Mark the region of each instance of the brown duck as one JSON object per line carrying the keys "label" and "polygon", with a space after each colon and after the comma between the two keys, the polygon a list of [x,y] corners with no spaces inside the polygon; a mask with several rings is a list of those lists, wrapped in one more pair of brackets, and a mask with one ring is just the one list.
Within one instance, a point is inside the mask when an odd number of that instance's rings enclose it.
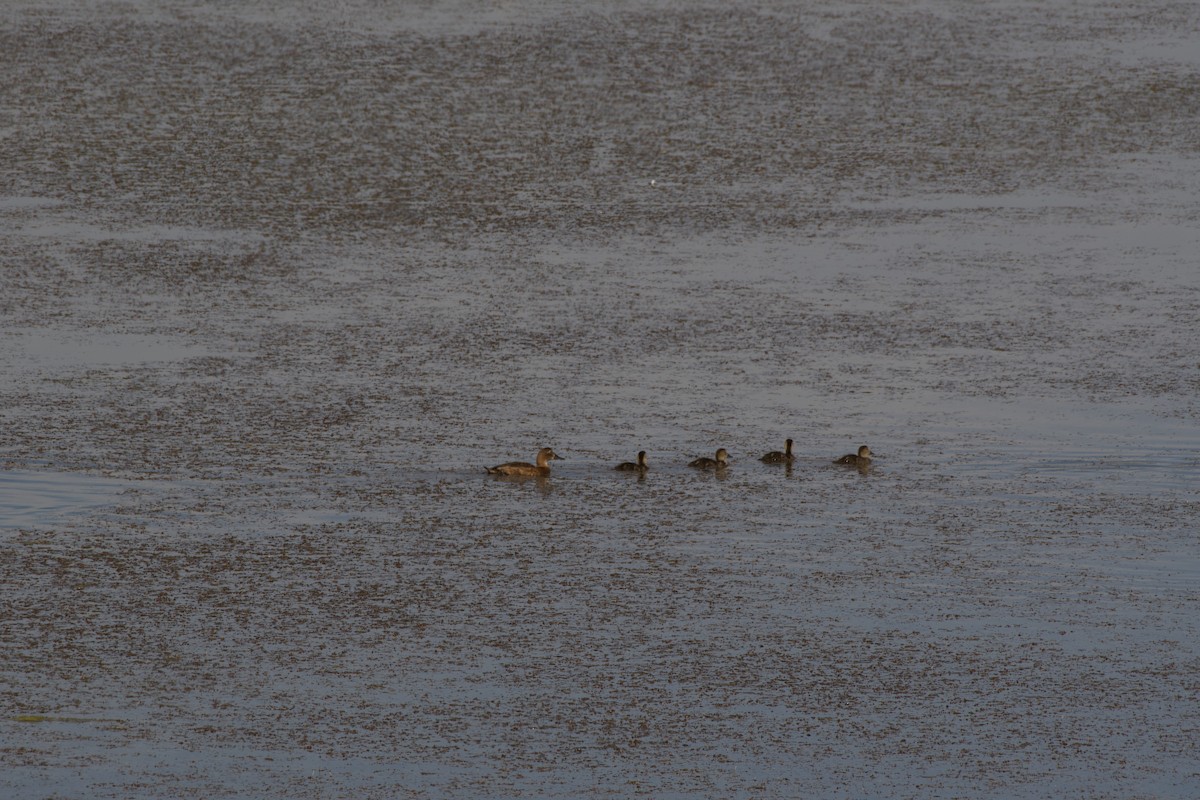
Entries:
{"label": "brown duck", "polygon": [[509,462],[492,467],[485,468],[488,473],[497,475],[533,477],[546,476],[550,474],[549,460],[564,460],[548,447],[543,447],[536,456],[536,464],[531,464],[527,462]]}
{"label": "brown duck", "polygon": [[770,464],[789,463],[794,460],[792,449],[793,445],[793,440],[789,438],[785,443],[785,449],[783,452],[777,451],[773,451],[766,454],[760,459],[762,462]]}
{"label": "brown duck", "polygon": [[728,454],[725,448],[719,448],[715,454],[715,458],[700,457],[690,462],[688,466],[703,469],[722,469],[728,465]]}
{"label": "brown duck", "polygon": [[624,462],[614,467],[614,470],[623,471],[635,471],[642,472],[647,470],[648,466],[646,456],[646,451],[639,451],[636,462]]}
{"label": "brown duck", "polygon": [[863,467],[868,466],[872,463],[871,450],[866,444],[858,448],[857,454],[847,454],[836,460],[832,463],[843,465]]}

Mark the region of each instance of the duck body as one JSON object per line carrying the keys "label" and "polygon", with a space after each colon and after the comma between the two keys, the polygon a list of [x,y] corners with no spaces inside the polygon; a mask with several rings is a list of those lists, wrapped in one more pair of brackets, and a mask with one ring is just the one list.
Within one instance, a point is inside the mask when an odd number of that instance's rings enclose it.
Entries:
{"label": "duck body", "polygon": [[833,463],[841,465],[864,467],[872,464],[871,451],[867,445],[863,445],[858,448],[857,454],[848,454],[834,461]]}
{"label": "duck body", "polygon": [[700,457],[690,462],[688,466],[701,469],[721,469],[726,467],[728,463],[728,454],[725,448],[719,448],[715,454],[715,458]]}
{"label": "duck body", "polygon": [[492,467],[486,468],[487,473],[496,475],[526,477],[544,477],[550,474],[549,460],[563,460],[550,447],[543,447],[536,456],[536,464],[525,462],[509,462]]}
{"label": "duck body", "polygon": [[762,462],[770,464],[790,463],[795,459],[792,452],[793,440],[789,438],[785,443],[785,449],[783,452],[777,451],[773,451],[766,454],[760,459]]}
{"label": "duck body", "polygon": [[639,451],[636,462],[624,462],[614,467],[614,470],[632,472],[643,472],[647,470],[648,466],[646,458],[646,451]]}

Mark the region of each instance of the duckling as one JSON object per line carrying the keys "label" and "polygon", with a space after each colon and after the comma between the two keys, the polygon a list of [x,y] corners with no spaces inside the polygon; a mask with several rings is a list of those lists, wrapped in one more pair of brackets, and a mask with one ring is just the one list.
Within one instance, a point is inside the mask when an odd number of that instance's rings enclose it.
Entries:
{"label": "duckling", "polygon": [[792,450],[793,444],[793,440],[789,438],[785,443],[785,449],[783,452],[777,451],[773,451],[766,454],[760,459],[762,462],[770,464],[791,463],[794,459]]}
{"label": "duckling", "polygon": [[639,451],[636,463],[632,462],[624,462],[614,467],[614,470],[625,471],[634,471],[643,472],[647,470],[648,466],[646,456],[646,451]]}
{"label": "duckling", "polygon": [[870,465],[872,463],[871,450],[866,444],[858,448],[857,455],[853,454],[848,454],[834,461],[835,464],[863,467]]}
{"label": "duckling", "polygon": [[550,475],[550,468],[548,464],[549,460],[564,460],[548,447],[542,447],[536,457],[536,465],[525,462],[509,462],[492,467],[486,468],[487,473],[496,475],[515,476],[538,476],[542,477]]}
{"label": "duckling", "polygon": [[721,448],[716,451],[714,460],[703,456],[690,462],[688,466],[703,469],[724,469],[728,464],[728,454],[725,448]]}

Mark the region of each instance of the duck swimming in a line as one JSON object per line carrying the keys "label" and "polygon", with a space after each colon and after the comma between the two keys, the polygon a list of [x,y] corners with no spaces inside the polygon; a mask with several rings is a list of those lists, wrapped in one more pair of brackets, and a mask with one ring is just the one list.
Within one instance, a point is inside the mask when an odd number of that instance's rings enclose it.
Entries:
{"label": "duck swimming in a line", "polygon": [[760,459],[762,462],[771,464],[790,463],[794,460],[792,449],[793,445],[793,440],[789,438],[785,443],[785,449],[783,452],[777,451],[773,451],[766,454]]}
{"label": "duck swimming in a line", "polygon": [[853,454],[848,454],[834,461],[835,464],[863,467],[870,465],[872,463],[871,450],[866,444],[858,448],[857,455]]}
{"label": "duck swimming in a line", "polygon": [[635,471],[642,472],[647,470],[648,466],[646,456],[646,451],[639,451],[636,463],[632,462],[624,462],[614,467],[614,470],[623,471]]}
{"label": "duck swimming in a line", "polygon": [[544,477],[550,474],[549,460],[564,460],[548,447],[544,447],[538,452],[535,465],[525,462],[509,462],[492,467],[486,468],[487,473],[496,475],[513,476]]}
{"label": "duck swimming in a line", "polygon": [[725,448],[719,448],[715,454],[715,458],[700,457],[690,462],[688,466],[703,469],[720,469],[726,467],[728,463],[728,454]]}

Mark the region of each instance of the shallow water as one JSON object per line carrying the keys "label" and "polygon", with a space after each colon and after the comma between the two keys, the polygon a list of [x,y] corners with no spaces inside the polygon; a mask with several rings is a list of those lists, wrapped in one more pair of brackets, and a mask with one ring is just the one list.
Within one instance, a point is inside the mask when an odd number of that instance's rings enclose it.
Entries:
{"label": "shallow water", "polygon": [[[0,794],[22,797],[602,797],[1190,797],[1199,770],[1195,692],[1200,566],[1200,372],[1196,10],[1188,4],[1040,7],[1023,4],[609,4],[251,5],[23,2],[0,17],[0,138],[0,371]],[[532,455],[546,444],[565,457],[546,481],[495,480],[482,467]],[[865,473],[829,463],[865,442],[879,455]],[[721,445],[734,460],[720,475],[685,466]],[[790,469],[757,461],[792,437],[798,458]],[[644,477],[610,470],[645,448],[652,467]]]}

